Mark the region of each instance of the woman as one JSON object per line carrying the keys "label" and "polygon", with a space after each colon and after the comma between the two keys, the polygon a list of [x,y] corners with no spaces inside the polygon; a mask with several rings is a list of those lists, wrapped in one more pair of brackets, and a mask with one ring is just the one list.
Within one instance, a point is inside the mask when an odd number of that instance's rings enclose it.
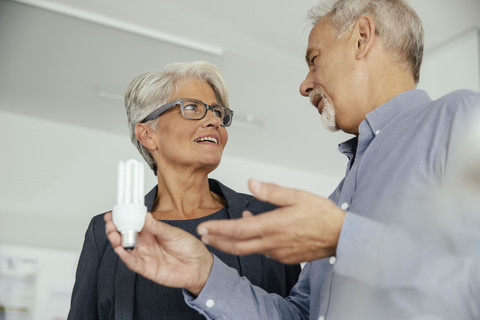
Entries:
{"label": "woman", "polygon": [[[231,124],[233,113],[228,106],[228,93],[222,76],[214,66],[206,62],[168,64],[161,72],[143,74],[134,79],[126,90],[125,102],[132,141],[136,146],[158,179],[158,185],[145,196],[145,204],[154,218],[183,229],[198,237],[195,230],[199,223],[212,219],[230,219],[241,218],[243,210],[247,210],[255,214],[271,210],[274,206],[257,200],[251,196],[237,193],[207,176],[219,165],[228,138],[227,127]],[[203,319],[203,317],[185,304],[181,289],[169,288],[156,284],[129,270],[119,259],[105,235],[105,223],[102,214],[93,218],[88,228],[78,266],[68,319]],[[284,265],[260,255],[239,257],[224,253],[213,248],[209,248],[212,253],[246,277],[253,283],[271,292],[286,296],[296,281],[300,270],[299,265]]]}

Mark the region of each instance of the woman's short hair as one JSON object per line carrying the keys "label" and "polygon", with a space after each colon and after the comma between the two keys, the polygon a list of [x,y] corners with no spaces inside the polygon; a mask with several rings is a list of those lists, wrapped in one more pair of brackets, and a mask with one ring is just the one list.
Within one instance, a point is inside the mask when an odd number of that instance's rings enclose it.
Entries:
{"label": "woman's short hair", "polygon": [[374,20],[377,32],[384,46],[396,61],[403,63],[405,68],[411,70],[416,84],[418,84],[420,76],[420,68],[422,63],[424,47],[424,32],[422,22],[414,10],[403,0],[339,0],[335,1],[321,0],[319,4],[311,9],[307,18],[315,25],[324,15],[330,15],[338,39],[348,31],[352,29],[358,19],[363,16],[369,16]]}
{"label": "woman's short hair", "polygon": [[[177,62],[168,64],[160,71],[143,73],[132,80],[128,86],[125,92],[124,98],[130,133],[130,137],[132,142],[137,148],[151,169],[157,174],[157,165],[149,152],[138,140],[135,134],[135,126],[157,108],[169,102],[171,98],[182,84],[183,80],[192,79],[197,79],[205,82],[210,85],[214,92],[218,103],[223,106],[229,107],[228,98],[228,92],[225,81],[219,70],[213,64],[203,61],[196,61],[194,62]],[[150,124],[153,129],[157,120],[153,120]]]}

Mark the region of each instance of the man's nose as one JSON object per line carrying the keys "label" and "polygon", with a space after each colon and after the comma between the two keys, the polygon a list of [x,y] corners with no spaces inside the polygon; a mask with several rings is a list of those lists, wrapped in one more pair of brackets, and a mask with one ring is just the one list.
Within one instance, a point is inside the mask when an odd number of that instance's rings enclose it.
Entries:
{"label": "man's nose", "polygon": [[300,85],[299,91],[302,96],[308,97],[310,93],[314,88],[314,83],[312,79],[312,77],[310,73],[308,73],[305,79]]}

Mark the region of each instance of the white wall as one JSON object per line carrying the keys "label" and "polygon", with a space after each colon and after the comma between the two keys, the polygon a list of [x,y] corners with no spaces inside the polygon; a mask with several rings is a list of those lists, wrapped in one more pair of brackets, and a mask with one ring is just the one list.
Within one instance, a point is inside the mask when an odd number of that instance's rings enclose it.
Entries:
{"label": "white wall", "polygon": [[458,89],[465,89],[480,90],[480,34],[479,29],[473,29],[452,40],[425,53],[423,66],[422,67],[419,88],[426,90],[433,99],[439,98],[446,93]]}
{"label": "white wall", "polygon": [[71,290],[74,280],[74,275],[72,271],[76,267],[78,256],[75,252],[70,251],[0,244],[0,302],[6,310],[5,320],[24,320],[37,319],[60,320],[66,318],[70,304]]}

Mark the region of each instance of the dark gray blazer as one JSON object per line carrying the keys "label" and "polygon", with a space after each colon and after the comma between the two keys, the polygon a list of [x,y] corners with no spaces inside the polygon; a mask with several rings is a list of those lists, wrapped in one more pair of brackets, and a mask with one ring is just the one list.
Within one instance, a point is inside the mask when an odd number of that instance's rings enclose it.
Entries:
{"label": "dark gray blazer", "polygon": [[[106,236],[103,214],[99,214],[92,219],[86,233],[83,247],[77,268],[75,285],[74,285],[68,319],[129,319],[133,319],[136,281],[138,275],[128,269],[115,253]],[[277,293],[283,296],[288,296],[289,291],[297,281],[300,270],[300,265],[285,265],[260,255],[239,256],[240,269],[239,274],[248,278],[254,284],[263,288],[267,291]],[[210,190],[226,198],[227,204],[227,209],[230,219],[241,218],[243,210],[248,210],[255,214],[271,210],[276,207],[271,204],[259,201],[250,195],[237,193],[215,180],[210,178]],[[150,213],[157,193],[157,186],[145,196],[145,203]],[[175,315],[172,315],[171,319],[175,319]],[[184,308],[189,308],[186,304]]]}

